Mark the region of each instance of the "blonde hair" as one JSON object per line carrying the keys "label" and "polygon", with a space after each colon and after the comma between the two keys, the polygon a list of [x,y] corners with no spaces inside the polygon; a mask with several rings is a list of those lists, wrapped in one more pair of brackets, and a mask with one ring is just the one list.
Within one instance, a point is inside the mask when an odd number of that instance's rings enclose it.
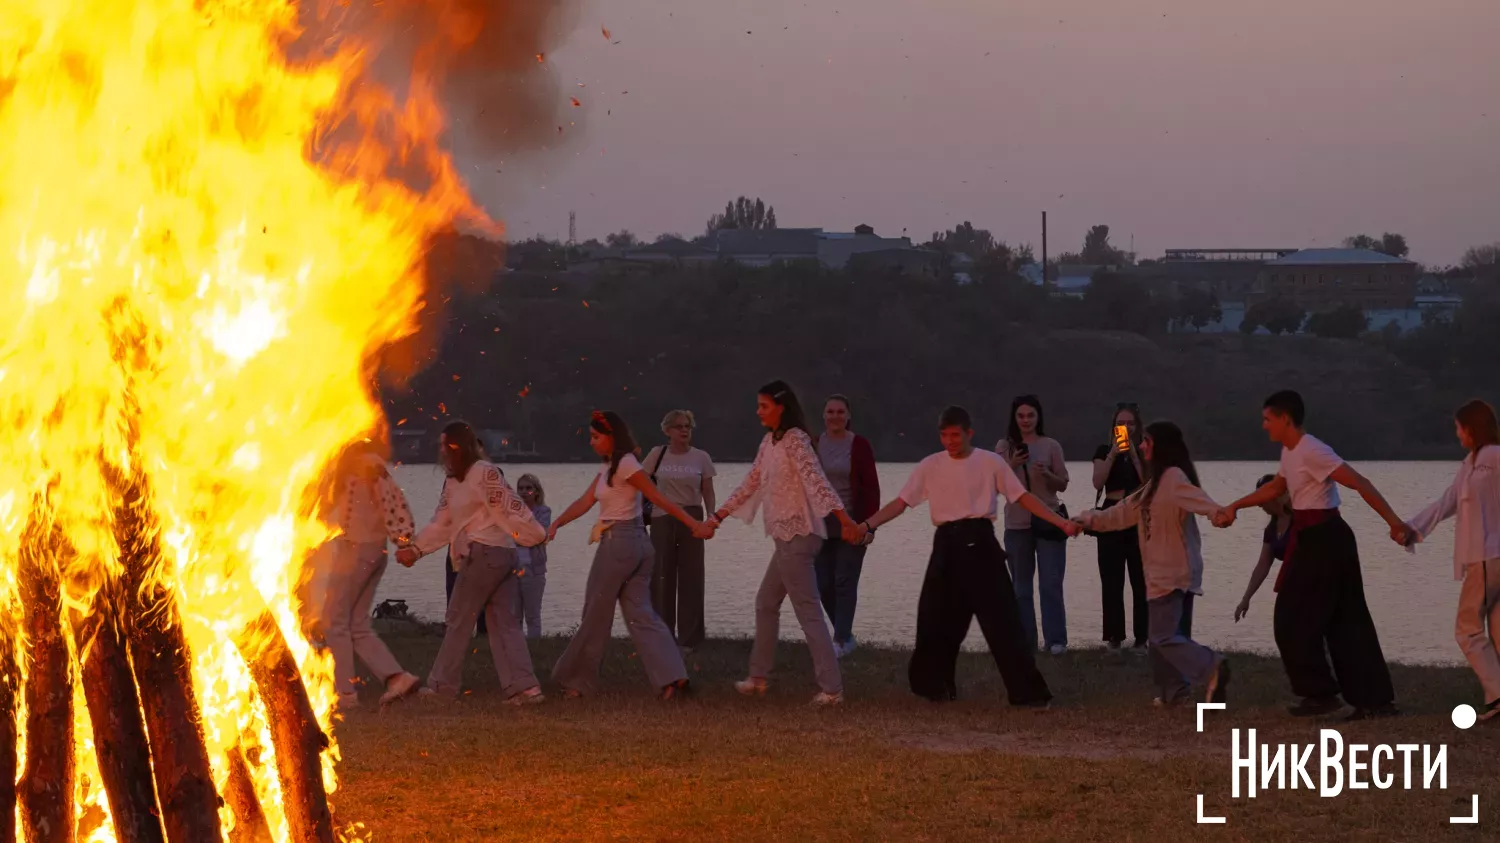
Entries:
{"label": "blonde hair", "polygon": [[534,474],[526,473],[519,477],[517,483],[517,493],[519,496],[519,487],[522,483],[529,482],[536,488],[537,492],[536,501],[538,506],[545,505],[545,492],[543,487],[538,478]]}
{"label": "blonde hair", "polygon": [[690,428],[696,428],[695,417],[691,410],[676,409],[668,412],[663,419],[661,423],[662,432],[665,434],[673,422],[679,419],[685,419]]}

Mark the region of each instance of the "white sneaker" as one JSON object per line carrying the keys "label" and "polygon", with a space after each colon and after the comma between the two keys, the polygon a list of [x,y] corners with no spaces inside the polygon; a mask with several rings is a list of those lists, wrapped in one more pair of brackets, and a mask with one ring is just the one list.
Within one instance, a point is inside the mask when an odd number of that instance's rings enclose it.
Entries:
{"label": "white sneaker", "polygon": [[404,698],[418,689],[421,683],[420,679],[412,674],[403,672],[390,680],[387,684],[385,693],[380,698],[380,705],[385,706]]}
{"label": "white sneaker", "polygon": [[745,696],[764,696],[768,687],[767,681],[763,679],[749,678],[734,682],[734,687],[736,691]]}
{"label": "white sneaker", "polygon": [[843,658],[851,654],[857,649],[858,643],[856,637],[851,634],[850,638],[841,645],[837,645],[836,654],[839,658]]}
{"label": "white sneaker", "polygon": [[829,694],[821,691],[815,695],[810,704],[813,707],[818,708],[836,706],[842,704],[844,697],[842,692],[835,694]]}
{"label": "white sneaker", "polygon": [[1067,646],[1062,644],[1055,644],[1050,646],[1049,653],[1054,656],[1060,656],[1066,654],[1067,650]]}

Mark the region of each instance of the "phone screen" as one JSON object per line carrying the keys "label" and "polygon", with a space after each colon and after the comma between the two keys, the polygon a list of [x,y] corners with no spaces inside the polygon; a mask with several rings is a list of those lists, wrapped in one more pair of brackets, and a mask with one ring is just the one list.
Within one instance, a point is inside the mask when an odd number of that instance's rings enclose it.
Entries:
{"label": "phone screen", "polygon": [[1129,447],[1129,437],[1128,428],[1123,425],[1118,425],[1114,428],[1115,444],[1117,449],[1122,452],[1128,451]]}

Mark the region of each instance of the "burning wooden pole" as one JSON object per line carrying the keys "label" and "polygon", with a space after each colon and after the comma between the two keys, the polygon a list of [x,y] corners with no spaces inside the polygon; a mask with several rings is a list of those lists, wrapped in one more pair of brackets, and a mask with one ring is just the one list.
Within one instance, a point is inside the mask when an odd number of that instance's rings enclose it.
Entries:
{"label": "burning wooden pole", "polygon": [[[35,510],[22,540],[17,581],[23,609],[29,666],[25,689],[26,717],[26,761],[18,788],[22,822],[28,843],[72,843],[75,834],[74,781],[73,677],[68,642],[63,628],[59,560],[61,539],[43,514]],[[46,505],[40,496],[35,505],[39,510]]]}
{"label": "burning wooden pole", "polygon": [[271,843],[271,837],[267,821],[257,793],[248,762],[241,745],[236,745],[226,755],[228,769],[225,797],[234,817],[234,824],[229,833],[230,843]]}
{"label": "burning wooden pole", "polygon": [[151,513],[145,479],[137,475],[116,484],[121,498],[116,510],[114,527],[123,568],[128,646],[148,733],[154,777],[167,839],[173,843],[192,843],[222,839],[219,804],[203,734],[201,712],[193,690],[190,654],[173,594],[162,582],[163,561],[157,523]]}
{"label": "burning wooden pole", "polygon": [[15,649],[15,639],[11,630],[5,628],[0,633],[0,843],[17,843],[16,814],[18,760],[17,743],[19,735],[16,724],[17,679],[19,675]]}
{"label": "burning wooden pole", "polygon": [[329,745],[329,739],[319,726],[294,656],[273,616],[264,611],[242,631],[235,642],[248,665],[266,709],[291,838],[299,842],[333,843],[332,820],[323,783],[321,754]]}
{"label": "burning wooden pole", "polygon": [[117,582],[108,584],[96,596],[91,614],[75,623],[77,645],[82,654],[81,680],[90,718],[97,761],[117,840],[121,843],[162,843],[165,839],[153,783],[150,749],[121,625],[121,599]]}

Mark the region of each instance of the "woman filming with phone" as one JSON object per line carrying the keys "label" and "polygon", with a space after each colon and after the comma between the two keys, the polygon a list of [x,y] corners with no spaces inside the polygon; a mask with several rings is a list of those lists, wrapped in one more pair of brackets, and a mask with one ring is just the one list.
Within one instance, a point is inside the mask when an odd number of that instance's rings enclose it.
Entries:
{"label": "woman filming with phone", "polygon": [[[1043,644],[1051,655],[1063,655],[1067,650],[1066,616],[1063,587],[1066,562],[1066,534],[1044,520],[1036,517],[1019,505],[1006,504],[1004,538],[1022,626],[1032,650],[1037,649],[1037,611],[1033,601],[1033,588],[1039,592]],[[1046,436],[1043,408],[1037,395],[1022,395],[1012,402],[1008,433],[995,447],[1027,487],[1048,509],[1067,519],[1067,512],[1057,496],[1067,488],[1069,481],[1063,450],[1058,441]]]}
{"label": "woman filming with phone", "polygon": [[[1134,642],[1133,651],[1143,655],[1147,648],[1149,617],[1145,580],[1137,528],[1131,527],[1122,531],[1096,533],[1102,604],[1103,639],[1110,649],[1120,649],[1126,636],[1124,589],[1128,577],[1132,594],[1131,630]],[[1139,406],[1129,401],[1117,404],[1112,420],[1110,440],[1098,447],[1093,458],[1093,484],[1099,496],[1097,505],[1103,510],[1116,505],[1141,486],[1146,473],[1139,448],[1144,429]]]}

